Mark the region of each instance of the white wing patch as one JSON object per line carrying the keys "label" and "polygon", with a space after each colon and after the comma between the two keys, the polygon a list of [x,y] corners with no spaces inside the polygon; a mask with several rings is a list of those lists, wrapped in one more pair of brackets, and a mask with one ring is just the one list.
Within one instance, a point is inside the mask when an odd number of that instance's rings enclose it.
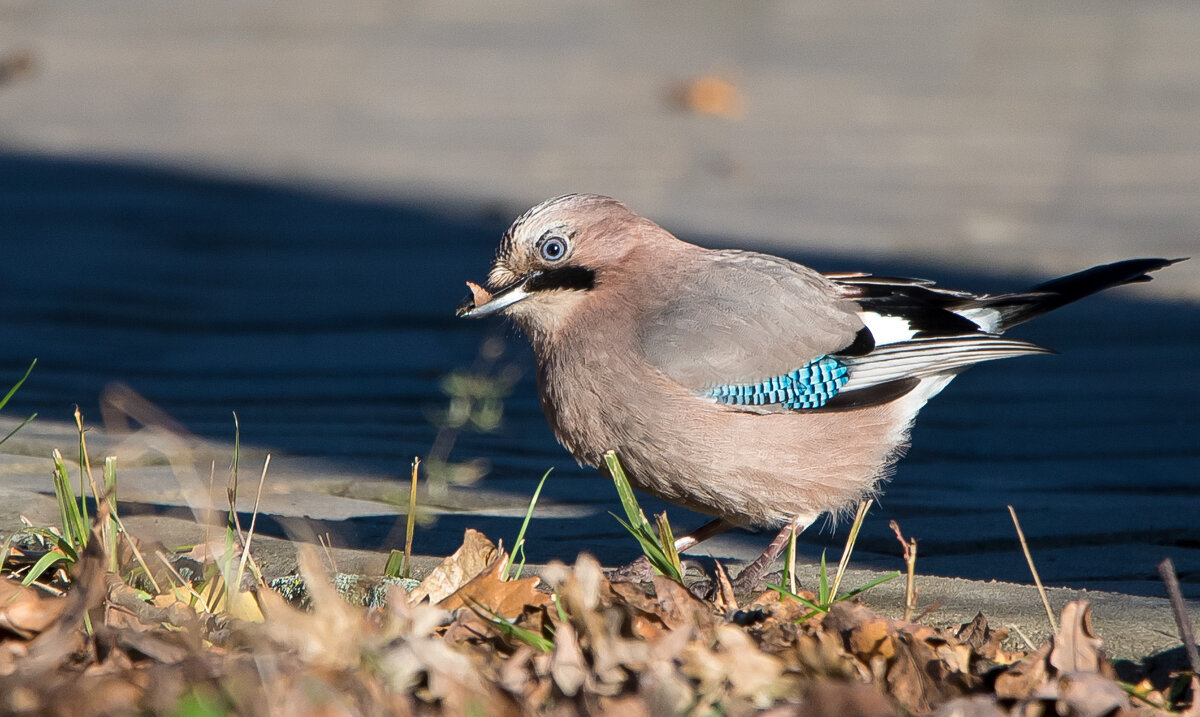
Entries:
{"label": "white wing patch", "polygon": [[997,309],[983,307],[959,310],[954,312],[979,326],[985,332],[994,334],[998,333],[1002,330],[1001,323],[1001,314]]}
{"label": "white wing patch", "polygon": [[887,344],[898,343],[912,339],[917,332],[905,318],[898,316],[869,312],[859,312],[859,316],[871,333],[877,346]]}

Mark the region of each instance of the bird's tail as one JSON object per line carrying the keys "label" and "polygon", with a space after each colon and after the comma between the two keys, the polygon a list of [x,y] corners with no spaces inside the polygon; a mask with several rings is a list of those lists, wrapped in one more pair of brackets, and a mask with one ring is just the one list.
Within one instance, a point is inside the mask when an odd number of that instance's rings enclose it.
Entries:
{"label": "bird's tail", "polygon": [[1089,269],[1048,281],[1018,293],[981,297],[956,309],[956,313],[979,311],[995,312],[998,318],[997,333],[1073,302],[1109,288],[1121,285],[1151,281],[1150,273],[1186,259],[1141,258],[1126,260]]}

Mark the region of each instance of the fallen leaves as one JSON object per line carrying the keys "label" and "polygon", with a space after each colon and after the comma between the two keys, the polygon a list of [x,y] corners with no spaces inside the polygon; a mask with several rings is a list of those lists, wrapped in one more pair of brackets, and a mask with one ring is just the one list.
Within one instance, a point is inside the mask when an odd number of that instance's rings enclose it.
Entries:
{"label": "fallen leaves", "polygon": [[393,583],[384,602],[368,608],[348,603],[311,551],[300,551],[306,610],[268,589],[238,594],[261,609],[261,622],[238,619],[226,611],[213,616],[181,599],[190,593],[179,587],[149,597],[99,569],[104,556],[85,554],[74,589],[65,597],[50,597],[6,579],[0,582],[0,712],[93,714],[131,712],[239,713],[552,714],[806,714],[835,716],[904,714],[1073,716],[1129,715],[1168,703],[1165,696],[1142,684],[1135,699],[1115,681],[1084,601],[1067,605],[1055,638],[1030,654],[1005,651],[1006,630],[991,628],[983,614],[953,631],[882,616],[853,601],[840,602],[817,617],[799,602],[772,592],[740,608],[717,575],[715,599],[706,600],[661,575],[646,584],[610,583],[597,561],[583,554],[573,566],[547,565],[540,578],[500,579],[507,556],[482,534],[468,529],[461,547],[409,593]]}
{"label": "fallen leaves", "polygon": [[59,618],[65,606],[65,601],[48,597],[34,588],[25,586],[11,580],[0,580],[0,630],[5,630],[22,639],[27,640],[44,631]]}
{"label": "fallen leaves", "polygon": [[462,546],[435,568],[411,594],[411,601],[418,602],[427,599],[435,605],[452,594],[480,573],[499,556],[499,552],[495,545],[481,533],[472,529],[466,529]]}
{"label": "fallen leaves", "polygon": [[1098,673],[1107,663],[1101,648],[1101,641],[1093,634],[1090,607],[1086,601],[1077,601],[1066,604],[1062,612],[1059,631],[1053,640],[1053,648],[1049,657],[1050,664],[1060,672],[1066,673],[1079,672]]}

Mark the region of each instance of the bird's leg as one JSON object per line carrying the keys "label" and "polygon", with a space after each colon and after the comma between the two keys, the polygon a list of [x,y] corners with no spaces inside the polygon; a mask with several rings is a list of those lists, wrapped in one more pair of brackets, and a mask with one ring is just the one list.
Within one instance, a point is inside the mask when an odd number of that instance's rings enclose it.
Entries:
{"label": "bird's leg", "polygon": [[788,544],[793,531],[797,533],[802,532],[816,519],[817,515],[803,514],[797,516],[785,526],[767,547],[761,555],[743,569],[733,581],[735,591],[742,594],[759,592],[764,588],[763,579]]}
{"label": "bird's leg", "polygon": [[677,552],[682,552],[704,541],[733,527],[732,524],[720,518],[716,518],[690,533],[680,537],[674,541],[674,547]]}

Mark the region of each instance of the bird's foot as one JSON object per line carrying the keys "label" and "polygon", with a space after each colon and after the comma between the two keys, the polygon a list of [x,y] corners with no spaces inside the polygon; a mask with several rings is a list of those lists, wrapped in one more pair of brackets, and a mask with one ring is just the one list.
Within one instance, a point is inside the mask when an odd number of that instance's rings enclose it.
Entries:
{"label": "bird's foot", "polygon": [[740,597],[755,597],[766,591],[768,582],[779,584],[782,579],[782,571],[768,572],[768,568],[751,564],[741,571],[731,582],[734,593]]}
{"label": "bird's foot", "polygon": [[646,556],[642,555],[630,563],[617,567],[607,573],[607,577],[611,582],[640,583],[653,581],[655,570]]}

